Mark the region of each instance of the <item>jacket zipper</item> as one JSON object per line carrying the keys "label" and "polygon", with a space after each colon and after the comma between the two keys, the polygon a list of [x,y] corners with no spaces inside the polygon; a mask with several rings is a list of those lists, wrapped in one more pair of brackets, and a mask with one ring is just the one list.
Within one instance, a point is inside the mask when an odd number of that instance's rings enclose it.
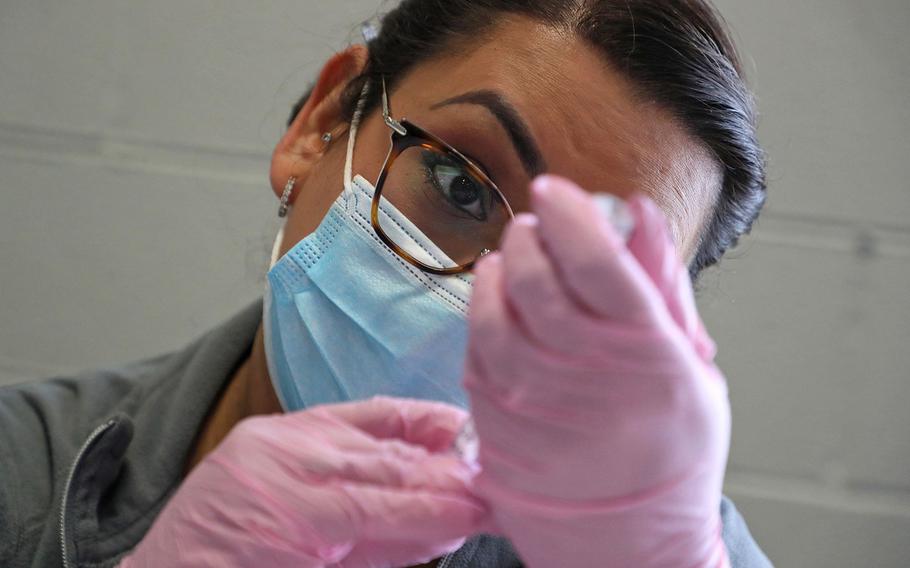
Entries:
{"label": "jacket zipper", "polygon": [[449,565],[451,561],[454,556],[454,552],[449,554],[445,555],[441,560],[437,567],[438,568],[445,568]]}
{"label": "jacket zipper", "polygon": [[98,437],[115,424],[116,420],[112,419],[107,422],[95,428],[83,444],[77,454],[69,471],[67,479],[64,488],[59,517],[59,533],[63,567],[70,568],[70,564],[67,553],[66,526],[65,521],[69,495],[76,471],[79,466],[81,461],[88,449],[95,441]]}

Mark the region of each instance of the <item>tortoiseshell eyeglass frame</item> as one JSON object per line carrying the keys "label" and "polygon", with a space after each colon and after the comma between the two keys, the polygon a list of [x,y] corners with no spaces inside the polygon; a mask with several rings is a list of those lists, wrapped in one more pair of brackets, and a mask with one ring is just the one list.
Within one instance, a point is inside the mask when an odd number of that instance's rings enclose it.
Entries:
{"label": "tortoiseshell eyeglass frame", "polygon": [[374,230],[379,237],[390,249],[407,262],[427,273],[442,276],[451,276],[471,271],[479,258],[493,251],[486,249],[478,252],[478,256],[468,263],[449,268],[441,268],[425,264],[398,245],[384,232],[379,222],[380,204],[382,190],[391,168],[396,159],[408,148],[419,147],[444,153],[454,162],[462,166],[489,189],[494,199],[500,201],[511,220],[515,216],[504,195],[484,171],[472,160],[436,136],[403,118],[399,121],[391,116],[385,81],[383,77],[382,84],[382,110],[384,123],[391,131],[391,146],[375,186],[376,190],[372,200],[371,223]]}

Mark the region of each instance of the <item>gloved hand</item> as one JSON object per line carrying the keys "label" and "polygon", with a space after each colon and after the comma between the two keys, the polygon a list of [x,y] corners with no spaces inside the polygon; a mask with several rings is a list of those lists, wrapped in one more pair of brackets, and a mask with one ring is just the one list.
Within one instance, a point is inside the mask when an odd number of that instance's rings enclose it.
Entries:
{"label": "gloved hand", "polygon": [[463,411],[444,404],[376,397],[365,402],[320,406],[298,413],[248,419],[237,425],[224,441],[191,472],[134,552],[120,563],[120,567],[282,567],[305,568],[335,566],[346,568],[402,566],[423,563],[458,548],[467,536],[479,531],[486,514],[485,506],[469,494],[467,487],[476,472],[447,452],[466,417]]}
{"label": "gloved hand", "polygon": [[698,318],[688,273],[676,256],[662,212],[646,197],[633,197],[628,203],[637,225],[627,245],[599,214],[589,194],[565,180],[546,175],[532,185],[533,214],[519,215],[507,230],[501,250],[478,263],[471,308],[469,353],[465,381],[480,444],[481,473],[475,481],[475,492],[487,500],[497,525],[509,537],[529,567],[714,567],[730,565],[721,537],[720,500],[730,434],[730,413],[725,380],[713,362],[716,349]]}

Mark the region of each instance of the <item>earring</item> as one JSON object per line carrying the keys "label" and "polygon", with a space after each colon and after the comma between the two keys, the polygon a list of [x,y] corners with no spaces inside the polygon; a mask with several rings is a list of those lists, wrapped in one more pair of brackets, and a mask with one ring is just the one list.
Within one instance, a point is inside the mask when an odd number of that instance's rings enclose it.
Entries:
{"label": "earring", "polygon": [[286,218],[289,208],[289,202],[298,178],[292,176],[289,179],[285,187],[280,200],[280,205],[278,213],[279,218]]}
{"label": "earring", "polygon": [[322,135],[322,141],[327,144],[329,144],[333,139],[333,135],[331,132],[327,132]]}

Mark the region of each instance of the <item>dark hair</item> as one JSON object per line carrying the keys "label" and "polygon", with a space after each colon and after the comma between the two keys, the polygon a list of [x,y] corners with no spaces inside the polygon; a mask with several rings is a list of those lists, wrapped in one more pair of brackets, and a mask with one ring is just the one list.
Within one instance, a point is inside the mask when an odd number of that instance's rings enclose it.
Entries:
{"label": "dark hair", "polygon": [[[369,56],[364,72],[347,86],[342,102],[350,121],[366,80],[372,84],[364,109],[367,114],[379,104],[379,78],[384,76],[390,88],[415,66],[456,46],[459,41],[470,40],[490,30],[504,14],[523,15],[576,34],[598,49],[617,70],[624,73],[643,97],[656,101],[711,151],[723,169],[723,184],[711,215],[700,237],[698,248],[689,270],[694,280],[702,270],[717,263],[728,249],[736,245],[742,235],[749,233],[766,200],[765,158],[756,136],[756,116],[753,99],[743,80],[740,60],[723,20],[707,0],[404,0],[383,18],[377,37],[368,42]],[[291,122],[308,97],[304,96],[293,109]]]}

